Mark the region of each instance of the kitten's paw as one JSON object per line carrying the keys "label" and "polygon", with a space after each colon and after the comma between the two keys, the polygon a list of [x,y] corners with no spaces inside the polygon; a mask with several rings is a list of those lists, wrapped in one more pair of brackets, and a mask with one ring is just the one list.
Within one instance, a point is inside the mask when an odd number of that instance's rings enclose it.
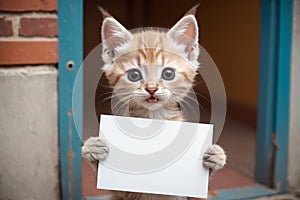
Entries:
{"label": "kitten's paw", "polygon": [[223,168],[226,163],[226,157],[227,157],[223,148],[218,145],[214,144],[215,145],[210,146],[206,151],[203,156],[203,165],[208,168],[212,170],[213,171],[219,170],[219,169]]}
{"label": "kitten's paw", "polygon": [[101,139],[98,137],[91,137],[85,141],[83,146],[82,147],[82,157],[87,161],[92,164],[100,160],[105,160],[109,152],[109,148],[105,142]]}

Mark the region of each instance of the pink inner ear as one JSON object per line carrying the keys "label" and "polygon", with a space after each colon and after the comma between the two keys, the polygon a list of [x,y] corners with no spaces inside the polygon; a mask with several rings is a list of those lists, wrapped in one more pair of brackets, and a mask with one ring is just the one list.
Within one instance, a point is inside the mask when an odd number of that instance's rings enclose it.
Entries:
{"label": "pink inner ear", "polygon": [[108,39],[112,37],[113,36],[112,25],[111,23],[107,23],[105,27],[104,28],[104,38],[102,39]]}
{"label": "pink inner ear", "polygon": [[111,52],[115,51],[115,48],[127,42],[130,38],[130,33],[120,24],[115,20],[112,18],[106,18],[103,24],[102,31],[103,31],[103,35],[102,42],[106,41],[105,42],[108,46]]}
{"label": "pink inner ear", "polygon": [[186,30],[183,35],[183,38],[182,39],[187,37],[194,40],[194,39],[196,35],[196,29],[194,25],[193,24],[189,24]]}
{"label": "pink inner ear", "polygon": [[112,36],[112,32],[106,25],[104,32],[105,38],[107,39],[111,37]]}
{"label": "pink inner ear", "polygon": [[196,29],[194,25],[194,23],[193,25],[192,23],[188,25],[188,27],[185,32],[184,35],[192,39],[194,39],[196,35]]}
{"label": "pink inner ear", "polygon": [[181,35],[179,39],[178,38],[179,43],[182,43],[187,45],[186,47],[186,51],[189,51],[191,49],[192,45],[195,41],[196,33],[196,28],[193,23],[189,23],[191,24],[188,24],[186,29],[184,33]]}
{"label": "pink inner ear", "polygon": [[116,47],[122,44],[123,41],[124,43],[124,39],[121,38],[114,35],[114,31],[111,24],[109,24],[104,27],[104,37],[110,45],[111,50],[112,50]]}

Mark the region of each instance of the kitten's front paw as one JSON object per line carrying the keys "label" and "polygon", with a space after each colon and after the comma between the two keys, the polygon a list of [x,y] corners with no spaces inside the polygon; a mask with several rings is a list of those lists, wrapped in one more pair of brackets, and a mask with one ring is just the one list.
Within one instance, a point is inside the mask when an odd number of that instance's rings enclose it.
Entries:
{"label": "kitten's front paw", "polygon": [[219,169],[223,168],[226,163],[226,157],[227,157],[223,148],[218,145],[214,144],[208,148],[204,154],[203,159],[203,165],[208,168],[212,170],[213,171],[219,170]]}
{"label": "kitten's front paw", "polygon": [[105,142],[101,139],[98,137],[91,137],[85,141],[83,146],[82,147],[82,157],[87,161],[94,167],[96,167],[98,161],[101,160],[105,160],[109,152],[109,148]]}

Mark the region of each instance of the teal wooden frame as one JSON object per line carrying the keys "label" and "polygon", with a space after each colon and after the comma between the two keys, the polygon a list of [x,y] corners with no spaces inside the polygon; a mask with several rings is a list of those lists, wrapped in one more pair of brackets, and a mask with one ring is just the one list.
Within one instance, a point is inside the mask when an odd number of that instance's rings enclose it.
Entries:
{"label": "teal wooden frame", "polygon": [[[255,180],[264,185],[273,187],[273,190],[260,185],[256,185],[251,187],[237,188],[226,190],[219,190],[219,196],[210,199],[245,199],[262,196],[275,194],[279,192],[285,192],[287,187],[288,127],[289,105],[290,64],[292,19],[292,0],[261,0],[261,42],[260,53],[259,90],[258,127]],[[58,2],[59,38],[59,110],[60,154],[61,183],[62,199],[81,199],[81,157],[80,150],[81,142],[79,137],[73,137],[77,131],[75,128],[72,115],[72,90],[76,74],[82,62],[83,54],[83,2],[79,0],[64,0]],[[78,130],[80,135],[83,130]]]}
{"label": "teal wooden frame", "polygon": [[[60,158],[60,167],[61,195],[63,200],[72,199],[81,199],[82,192],[81,153],[81,141],[78,135],[82,134],[82,124],[79,124],[76,129],[73,119],[72,104],[72,94],[74,82],[78,71],[79,73],[79,80],[83,85],[82,78],[83,76],[82,71],[79,71],[80,66],[83,60],[83,1],[79,0],[58,0],[58,17],[59,39],[59,63],[58,67],[59,71],[59,83],[58,87],[59,93],[59,136]],[[82,95],[82,86],[77,92]],[[82,101],[82,97],[78,102]]]}
{"label": "teal wooden frame", "polygon": [[282,193],[287,192],[287,175],[288,167],[287,169],[288,159],[288,148],[289,130],[290,92],[290,81],[291,63],[292,41],[293,12],[293,0],[281,0],[279,3],[280,10],[279,8],[280,15],[279,20],[278,58],[277,88],[276,103],[275,133],[276,135],[276,153],[274,165],[274,186],[276,190]]}
{"label": "teal wooden frame", "polygon": [[260,183],[270,186],[273,178],[272,173],[273,168],[272,157],[273,152],[272,135],[274,132],[275,117],[276,91],[276,83],[278,43],[278,0],[261,0],[261,25],[260,46],[259,81],[259,100],[258,109],[256,153],[255,179]]}
{"label": "teal wooden frame", "polygon": [[287,169],[288,147],[288,128],[289,106],[289,96],[291,55],[292,22],[293,0],[262,0],[261,13],[262,22],[261,25],[261,46],[260,53],[259,90],[259,102],[258,115],[256,164],[255,177],[258,182],[276,189],[278,192],[285,192],[287,184]]}

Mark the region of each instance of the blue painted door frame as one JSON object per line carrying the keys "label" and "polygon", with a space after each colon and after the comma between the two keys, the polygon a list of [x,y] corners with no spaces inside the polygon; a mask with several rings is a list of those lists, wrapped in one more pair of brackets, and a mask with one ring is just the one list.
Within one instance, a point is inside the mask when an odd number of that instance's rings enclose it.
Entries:
{"label": "blue painted door frame", "polygon": [[[82,96],[82,71],[79,70],[83,60],[83,0],[58,0],[58,15],[59,37],[59,63],[58,67],[59,71],[59,132],[60,158],[60,170],[61,192],[62,200],[77,200],[81,199],[82,192],[81,185],[82,187],[81,158],[81,141],[78,135],[82,134],[82,124],[77,124],[77,130],[73,121],[72,102],[72,94],[74,82],[78,71],[80,72],[78,81],[81,81],[81,87],[77,88],[80,91],[76,91]],[[79,113],[75,113],[82,116],[82,97],[79,102],[81,101],[81,109],[79,109]]]}
{"label": "blue painted door frame", "polygon": [[[287,184],[287,163],[289,100],[290,61],[291,49],[292,13],[292,0],[261,0],[261,35],[259,85],[258,131],[257,136],[256,170],[255,177],[258,182],[268,186],[275,187],[275,191],[259,186],[220,191],[219,196],[212,199],[243,199],[271,194],[278,192],[285,192]],[[82,130],[76,129],[73,121],[72,106],[72,91],[75,78],[83,59],[83,1],[79,0],[60,0],[58,4],[59,40],[59,129],[61,188],[63,200],[72,199],[81,199],[81,155],[80,150],[81,142],[77,134],[81,134]],[[82,82],[82,71],[79,78]]]}
{"label": "blue painted door frame", "polygon": [[259,97],[257,137],[256,157],[255,178],[258,182],[273,188],[280,192],[285,192],[287,188],[287,169],[288,147],[288,132],[289,110],[289,98],[291,51],[292,25],[292,20],[293,0],[261,0],[261,15],[260,60],[259,83]]}

